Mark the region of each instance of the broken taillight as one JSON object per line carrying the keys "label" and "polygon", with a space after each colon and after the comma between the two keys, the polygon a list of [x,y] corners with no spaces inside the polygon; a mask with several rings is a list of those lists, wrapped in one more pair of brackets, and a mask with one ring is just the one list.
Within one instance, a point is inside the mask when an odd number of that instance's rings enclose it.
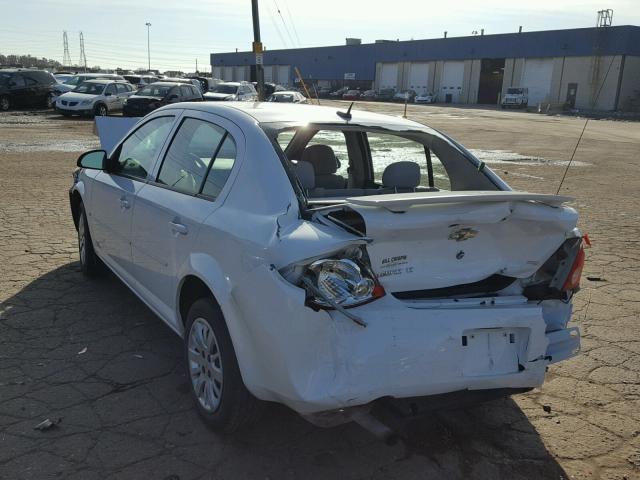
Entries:
{"label": "broken taillight", "polygon": [[585,256],[584,247],[582,243],[577,254],[567,277],[563,285],[561,290],[564,291],[576,290],[579,289],[582,272],[584,267],[585,260]]}

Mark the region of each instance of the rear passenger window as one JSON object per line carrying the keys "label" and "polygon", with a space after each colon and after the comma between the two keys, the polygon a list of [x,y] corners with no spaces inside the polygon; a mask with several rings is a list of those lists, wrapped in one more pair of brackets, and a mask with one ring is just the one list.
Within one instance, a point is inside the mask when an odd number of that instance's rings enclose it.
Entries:
{"label": "rear passenger window", "polygon": [[188,98],[192,96],[191,91],[188,86],[182,86],[180,87],[181,91],[181,96],[184,98]]}
{"label": "rear passenger window", "polygon": [[[406,161],[417,163],[420,169],[420,181],[418,187],[425,188],[429,187],[427,156],[423,144],[396,135],[373,133],[367,133],[371,155],[374,180],[377,184],[383,185],[382,179],[385,169],[390,165],[397,162]],[[430,152],[433,174],[434,186],[441,190],[451,190],[449,178],[441,162],[434,153]]]}
{"label": "rear passenger window", "polygon": [[202,194],[212,198],[216,198],[222,190],[232,170],[237,154],[236,143],[228,132],[211,166],[202,190]]}
{"label": "rear passenger window", "polygon": [[124,84],[116,84],[117,92],[120,93],[125,93],[129,91],[126,85]]}
{"label": "rear passenger window", "polygon": [[166,185],[180,192],[193,195],[198,193],[212,161],[227,131],[210,123],[195,119],[187,118],[183,122],[173,139],[165,157],[157,179],[158,183]]}

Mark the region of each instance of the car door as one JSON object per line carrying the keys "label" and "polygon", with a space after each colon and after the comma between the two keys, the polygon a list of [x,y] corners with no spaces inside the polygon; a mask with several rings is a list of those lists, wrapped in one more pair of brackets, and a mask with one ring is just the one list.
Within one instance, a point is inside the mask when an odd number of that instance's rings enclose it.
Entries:
{"label": "car door", "polygon": [[137,193],[146,182],[168,135],[173,125],[175,116],[165,115],[150,119],[135,130],[118,146],[109,159],[109,170],[101,172],[96,176],[91,186],[91,202],[88,215],[94,246],[100,255],[107,263],[124,276],[132,275],[131,232],[131,221]]}
{"label": "car door", "polygon": [[29,105],[29,99],[28,90],[25,79],[22,74],[16,73],[12,77],[9,81],[9,87],[11,95],[11,101],[12,105],[17,106],[25,106]]}
{"label": "car door", "polygon": [[121,83],[117,83],[119,84],[115,84],[117,95],[118,102],[117,109],[122,110],[124,103],[125,99],[129,97],[132,93],[132,91],[127,84]]}
{"label": "car door", "polygon": [[177,283],[180,279],[179,272],[184,268],[194,247],[201,223],[222,203],[223,189],[230,175],[243,142],[238,141],[242,134],[237,126],[221,117],[201,112],[191,112],[183,118],[163,156],[154,180],[145,185],[138,194],[133,217],[132,248],[136,279],[146,290],[147,300],[167,319],[175,319]]}
{"label": "car door", "polygon": [[121,106],[118,97],[115,82],[107,85],[104,91],[104,100],[106,104],[109,111],[117,111]]}

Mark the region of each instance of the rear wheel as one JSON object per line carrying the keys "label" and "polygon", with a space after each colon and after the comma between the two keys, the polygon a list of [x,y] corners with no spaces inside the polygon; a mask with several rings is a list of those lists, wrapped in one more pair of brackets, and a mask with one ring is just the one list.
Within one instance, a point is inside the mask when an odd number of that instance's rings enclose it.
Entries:
{"label": "rear wheel", "polygon": [[102,104],[98,104],[95,108],[94,110],[94,114],[97,116],[107,116],[108,114],[108,110],[106,105]]}
{"label": "rear wheel", "polygon": [[53,94],[48,94],[46,98],[46,107],[50,109],[50,108],[54,108],[54,98]]}
{"label": "rear wheel", "polygon": [[0,109],[1,111],[5,111],[9,110],[10,106],[10,102],[8,97],[6,96],[0,96]]}
{"label": "rear wheel", "polygon": [[231,433],[257,418],[262,403],[250,394],[243,383],[232,343],[220,307],[210,298],[201,298],[193,303],[188,312],[184,339],[186,367],[190,380],[192,393],[198,412],[206,424],[215,431]]}

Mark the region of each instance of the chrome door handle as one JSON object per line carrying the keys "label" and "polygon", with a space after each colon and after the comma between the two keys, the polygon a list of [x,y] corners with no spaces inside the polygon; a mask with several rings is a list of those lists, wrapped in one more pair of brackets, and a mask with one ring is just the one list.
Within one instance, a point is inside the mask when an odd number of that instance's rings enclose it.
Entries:
{"label": "chrome door handle", "polygon": [[172,232],[177,233],[182,235],[186,235],[188,232],[188,228],[184,224],[173,222],[169,222]]}
{"label": "chrome door handle", "polygon": [[121,208],[125,209],[129,209],[130,208],[130,204],[128,200],[124,197],[123,196],[120,200],[120,204]]}

